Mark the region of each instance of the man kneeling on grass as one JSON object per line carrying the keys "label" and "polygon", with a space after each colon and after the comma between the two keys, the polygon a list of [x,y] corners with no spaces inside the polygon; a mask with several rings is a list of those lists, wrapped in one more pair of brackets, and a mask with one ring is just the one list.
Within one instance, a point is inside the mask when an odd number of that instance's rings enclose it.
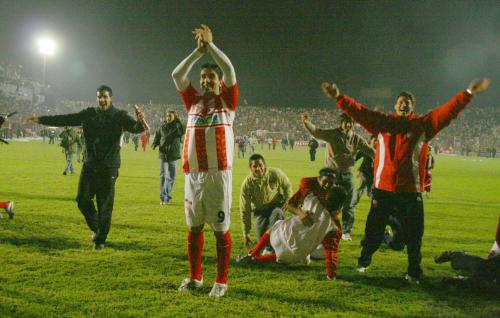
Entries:
{"label": "man kneeling on grass", "polygon": [[[286,263],[309,262],[309,256],[322,241],[326,263],[326,279],[335,279],[337,274],[337,256],[339,241],[342,235],[342,231],[338,216],[338,212],[345,200],[346,194],[344,189],[334,185],[336,180],[336,171],[330,168],[324,168],[319,171],[320,176],[301,179],[299,189],[289,200],[285,208],[295,215],[285,221],[281,220],[277,222],[267,231],[262,235],[256,245],[247,256],[243,257],[238,261],[247,263],[252,262],[275,262]],[[273,248],[275,253],[260,255],[261,251],[270,244]]]}

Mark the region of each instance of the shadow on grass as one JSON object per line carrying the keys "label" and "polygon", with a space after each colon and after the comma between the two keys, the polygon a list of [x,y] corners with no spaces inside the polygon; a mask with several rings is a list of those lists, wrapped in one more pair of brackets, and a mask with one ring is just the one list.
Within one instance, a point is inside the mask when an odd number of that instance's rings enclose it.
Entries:
{"label": "shadow on grass", "polygon": [[62,237],[51,237],[47,238],[33,237],[26,237],[22,238],[14,237],[8,237],[0,236],[0,244],[8,244],[16,246],[25,247],[32,247],[44,252],[54,250],[77,249],[81,247],[81,243]]}
{"label": "shadow on grass", "polygon": [[34,194],[26,192],[27,193],[11,192],[4,192],[1,194],[5,197],[11,198],[12,200],[27,199],[45,200],[64,201],[69,201],[76,202],[76,192],[74,196],[52,195],[50,195]]}
{"label": "shadow on grass", "polygon": [[124,251],[148,251],[152,250],[155,246],[141,244],[138,242],[123,242],[109,241],[105,243],[105,247],[106,249],[110,249]]}

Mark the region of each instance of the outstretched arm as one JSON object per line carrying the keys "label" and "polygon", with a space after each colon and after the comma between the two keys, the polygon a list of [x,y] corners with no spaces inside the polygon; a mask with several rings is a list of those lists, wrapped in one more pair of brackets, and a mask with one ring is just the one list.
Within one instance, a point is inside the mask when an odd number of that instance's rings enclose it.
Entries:
{"label": "outstretched arm", "polygon": [[224,75],[224,80],[225,86],[229,88],[234,86],[236,83],[236,76],[234,68],[231,62],[227,56],[213,43],[213,37],[212,32],[208,26],[202,24],[200,29],[199,27],[193,31],[197,40],[203,42],[208,52],[212,57],[216,63],[221,69]]}
{"label": "outstretched arm", "polygon": [[488,79],[482,78],[484,79],[476,79],[471,82],[467,90],[461,92],[456,95],[446,103],[424,116],[424,122],[426,134],[426,139],[429,140],[433,138],[438,132],[448,126],[459,114],[467,105],[472,99],[474,95],[486,90],[488,88],[491,81]]}
{"label": "outstretched arm", "polygon": [[327,134],[327,130],[315,128],[317,127],[311,122],[309,113],[305,112],[301,114],[301,119],[303,123],[304,126],[313,137],[318,139],[325,140],[326,137],[327,139],[328,132]]}
{"label": "outstretched arm", "polygon": [[341,94],[336,84],[335,83],[331,84],[325,82],[320,85],[325,95],[335,101],[340,109],[349,115],[369,132],[374,135],[380,132],[400,133],[404,133],[408,131],[410,127],[407,121],[400,117],[390,116],[379,112],[373,111],[349,97]]}
{"label": "outstretched arm", "polygon": [[26,123],[38,123],[44,125],[61,127],[66,126],[80,126],[85,116],[85,110],[80,111],[82,112],[64,115],[42,116],[38,117],[34,115],[27,118],[25,120]]}

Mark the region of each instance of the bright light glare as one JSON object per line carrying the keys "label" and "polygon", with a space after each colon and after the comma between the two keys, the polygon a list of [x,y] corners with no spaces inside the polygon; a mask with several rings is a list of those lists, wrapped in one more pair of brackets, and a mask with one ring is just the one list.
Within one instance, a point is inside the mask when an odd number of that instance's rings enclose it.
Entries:
{"label": "bright light glare", "polygon": [[40,54],[47,56],[51,56],[55,54],[56,45],[55,41],[49,38],[40,38],[37,42],[38,49]]}

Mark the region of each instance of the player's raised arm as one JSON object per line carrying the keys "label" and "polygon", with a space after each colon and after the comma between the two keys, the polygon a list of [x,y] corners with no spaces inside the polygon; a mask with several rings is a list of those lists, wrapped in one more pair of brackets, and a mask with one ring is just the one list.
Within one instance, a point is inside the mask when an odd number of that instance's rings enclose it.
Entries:
{"label": "player's raised arm", "polygon": [[456,95],[446,103],[428,113],[424,118],[426,133],[426,138],[429,140],[435,136],[438,132],[449,125],[454,118],[456,118],[471,100],[473,96],[483,91],[487,90],[491,82],[489,79],[484,78],[482,79],[476,79],[472,81],[466,91],[462,91]]}
{"label": "player's raised arm", "polygon": [[325,95],[336,102],[339,108],[350,116],[366,130],[372,134],[376,134],[380,132],[403,133],[407,132],[410,127],[406,121],[396,117],[389,116],[380,112],[374,111],[359,103],[351,97],[341,94],[338,87],[335,83],[330,84],[325,82],[321,84],[321,89]]}
{"label": "player's raised arm", "polygon": [[216,63],[221,69],[224,75],[224,82],[226,87],[233,87],[236,83],[236,77],[235,70],[231,62],[227,56],[213,43],[213,37],[212,32],[209,27],[202,24],[200,28],[196,28],[193,32],[197,40],[201,40],[206,46],[207,51],[212,57]]}
{"label": "player's raised arm", "polygon": [[196,49],[192,52],[182,61],[175,68],[172,73],[172,77],[175,85],[178,91],[182,92],[186,90],[189,86],[190,82],[188,78],[188,75],[193,66],[203,55],[207,51],[202,41],[198,39],[198,44]]}

